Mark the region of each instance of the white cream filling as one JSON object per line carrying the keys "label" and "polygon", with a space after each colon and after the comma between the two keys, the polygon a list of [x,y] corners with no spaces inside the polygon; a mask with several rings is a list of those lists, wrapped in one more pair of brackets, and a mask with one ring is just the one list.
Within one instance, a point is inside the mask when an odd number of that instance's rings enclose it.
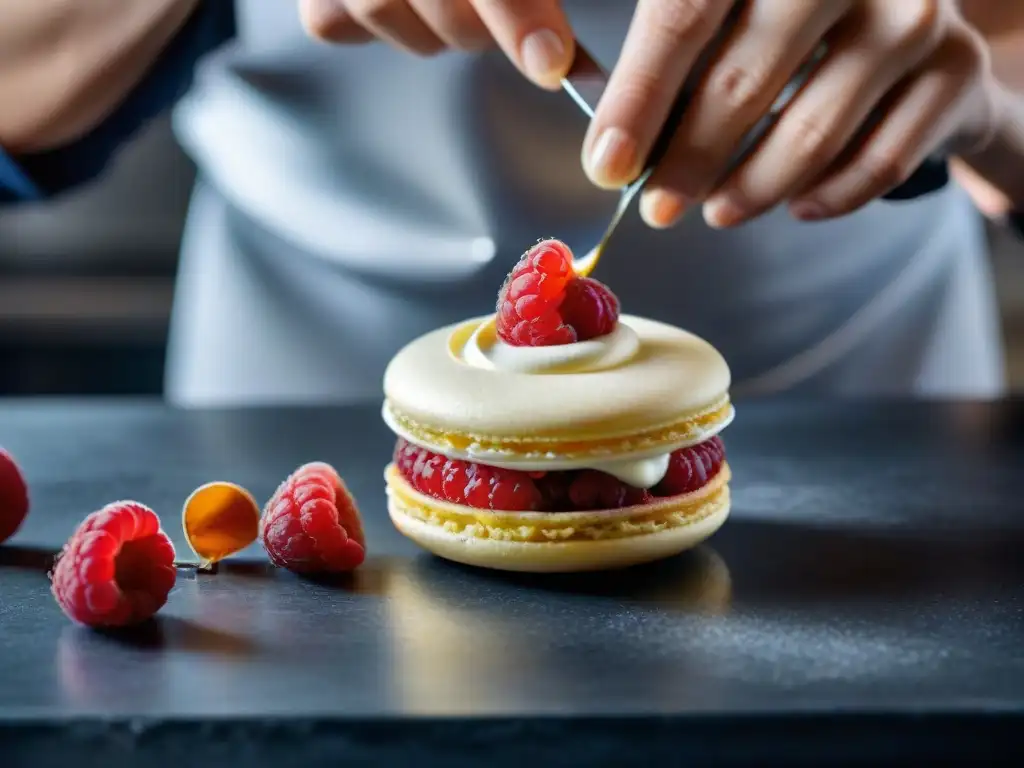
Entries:
{"label": "white cream filling", "polygon": [[665,476],[668,470],[671,454],[664,453],[653,457],[640,459],[617,460],[604,463],[595,463],[589,468],[603,472],[613,476],[622,482],[634,487],[648,489],[658,484]]}

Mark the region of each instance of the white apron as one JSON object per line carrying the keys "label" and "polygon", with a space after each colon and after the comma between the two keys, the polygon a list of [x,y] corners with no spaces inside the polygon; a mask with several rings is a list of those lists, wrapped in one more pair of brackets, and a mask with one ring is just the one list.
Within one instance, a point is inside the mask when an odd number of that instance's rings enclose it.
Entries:
{"label": "white apron", "polygon": [[[425,61],[378,46],[332,47],[305,40],[293,2],[240,1],[240,40],[205,61],[193,90],[175,111],[176,132],[201,171],[184,239],[168,360],[167,397],[180,405],[348,402],[378,398],[384,365],[402,344],[436,326],[491,311],[502,279],[523,251],[541,237],[557,237],[584,251],[597,242],[617,199],[588,185],[578,161],[586,121],[565,95],[542,92],[523,80],[500,55],[449,54]],[[594,275],[614,288],[627,312],[673,322],[705,336],[725,354],[734,372],[737,394],[786,392],[831,395],[999,396],[1004,390],[1002,351],[981,220],[960,188],[954,187],[909,203],[878,202],[840,221],[799,224],[781,210],[732,231],[707,229],[697,211],[668,233],[647,230],[633,211]],[[613,62],[628,22],[632,4],[608,0],[567,3],[582,41],[606,62]]]}

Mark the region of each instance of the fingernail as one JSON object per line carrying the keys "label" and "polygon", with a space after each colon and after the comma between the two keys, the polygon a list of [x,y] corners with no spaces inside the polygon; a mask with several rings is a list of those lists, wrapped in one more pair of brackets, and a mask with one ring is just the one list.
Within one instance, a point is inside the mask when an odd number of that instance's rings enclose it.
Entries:
{"label": "fingernail", "polygon": [[800,201],[791,205],[791,214],[796,218],[803,221],[815,221],[823,219],[827,217],[828,213],[824,206],[819,203],[812,201]]}
{"label": "fingernail", "polygon": [[542,29],[532,33],[523,40],[521,47],[521,55],[523,66],[529,76],[542,85],[557,85],[568,67],[566,46],[558,34],[551,29]]}
{"label": "fingernail", "polygon": [[640,202],[640,212],[643,219],[648,226],[658,229],[666,229],[676,224],[686,210],[687,204],[686,199],[676,193],[663,190],[654,190],[643,195]]}
{"label": "fingernail", "polygon": [[717,229],[731,227],[746,219],[746,211],[731,198],[712,198],[706,202],[703,208],[703,213],[706,223],[710,226]]}
{"label": "fingernail", "polygon": [[612,127],[604,130],[597,138],[590,151],[587,166],[588,173],[594,183],[601,187],[618,188],[630,182],[636,174],[637,156],[637,143],[624,129]]}

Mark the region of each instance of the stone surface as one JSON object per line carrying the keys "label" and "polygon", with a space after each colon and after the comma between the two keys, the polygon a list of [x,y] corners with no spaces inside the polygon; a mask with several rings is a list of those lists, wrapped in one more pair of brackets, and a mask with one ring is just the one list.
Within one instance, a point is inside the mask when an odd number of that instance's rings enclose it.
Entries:
{"label": "stone surface", "polygon": [[[587,577],[522,577],[472,570],[425,556],[395,533],[386,517],[382,474],[393,440],[379,420],[379,407],[178,413],[147,402],[0,401],[0,442],[18,457],[32,486],[33,508],[23,530],[0,553],[0,750],[8,767],[74,758],[76,767],[109,765],[122,756],[153,768],[201,761],[212,765],[523,765],[622,765],[630,759],[747,764],[755,758],[798,764],[882,763],[911,755],[923,759],[1021,754],[1024,705],[1024,405],[743,403],[725,437],[735,478],[733,519],[705,548],[653,567]],[[353,579],[318,584],[270,569],[256,547],[207,576],[184,569],[159,622],[127,637],[107,636],[69,626],[48,593],[48,560],[83,516],[114,498],[133,498],[155,508],[183,556],[180,505],[195,487],[211,480],[233,480],[264,501],[289,471],[309,460],[328,460],[340,470],[364,509],[370,558]]]}

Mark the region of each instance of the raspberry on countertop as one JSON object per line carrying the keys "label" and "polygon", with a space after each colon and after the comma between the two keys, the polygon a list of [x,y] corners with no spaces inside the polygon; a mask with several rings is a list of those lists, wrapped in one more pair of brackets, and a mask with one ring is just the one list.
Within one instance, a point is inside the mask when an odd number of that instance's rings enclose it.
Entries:
{"label": "raspberry on countertop", "polygon": [[365,541],[361,519],[355,500],[336,471],[328,464],[317,462],[303,465],[284,481],[267,503],[260,526],[263,545],[271,561],[276,565],[298,573],[335,573],[351,571],[361,565],[365,558]]}
{"label": "raspberry on countertop", "polygon": [[27,484],[21,471],[12,455],[0,447],[0,543],[4,542],[17,532],[29,512],[29,497]]}
{"label": "raspberry on countertop", "polygon": [[163,607],[176,580],[175,554],[172,542],[161,529],[157,515],[148,507],[133,501],[120,501],[108,505],[88,516],[71,537],[59,555],[51,575],[53,595],[66,615],[76,622],[93,627],[122,627],[140,623],[152,617]]}

